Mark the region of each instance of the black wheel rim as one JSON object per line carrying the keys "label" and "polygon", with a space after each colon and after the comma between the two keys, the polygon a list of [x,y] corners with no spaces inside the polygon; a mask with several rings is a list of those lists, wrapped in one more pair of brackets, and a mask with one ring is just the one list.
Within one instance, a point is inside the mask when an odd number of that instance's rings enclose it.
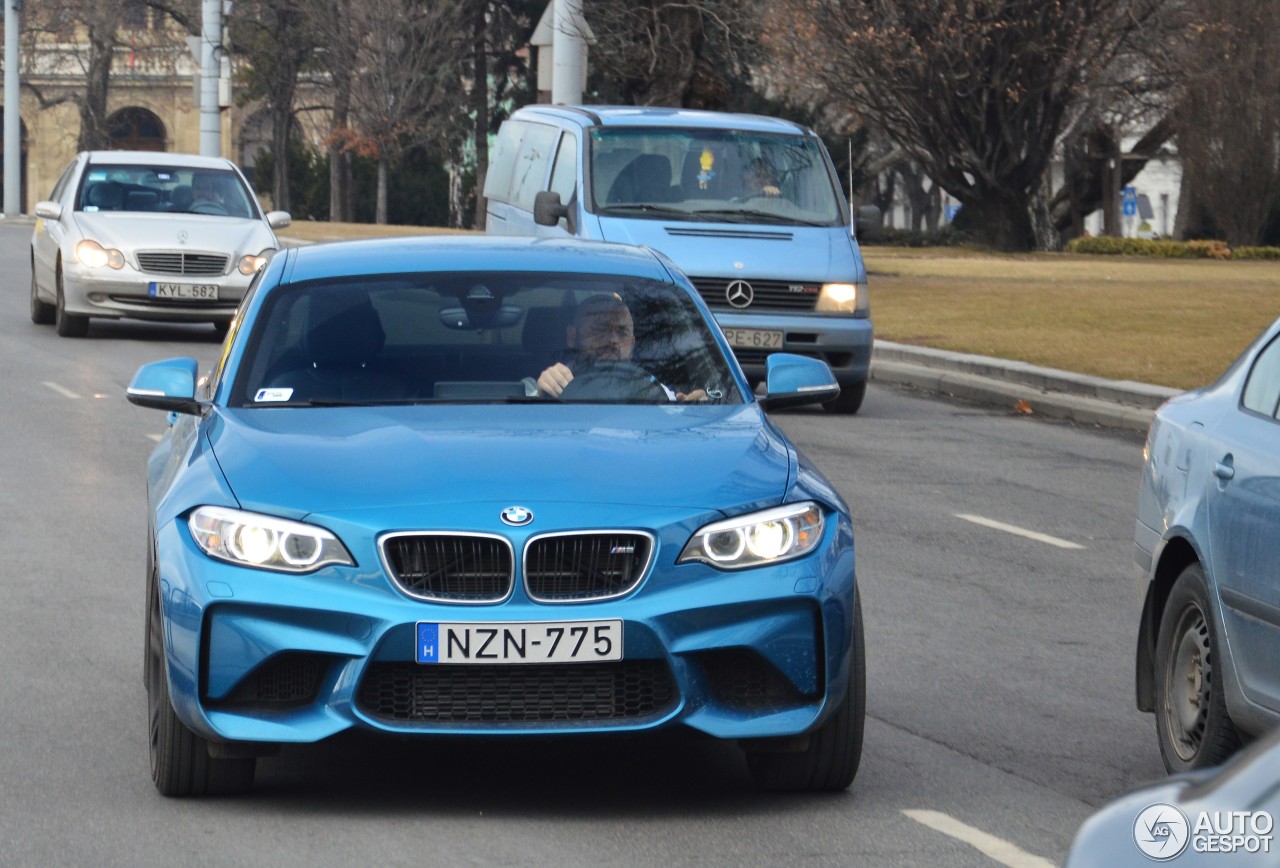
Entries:
{"label": "black wheel rim", "polygon": [[148,629],[147,688],[148,703],[149,747],[150,766],[153,780],[157,779],[159,770],[162,704],[165,700],[161,681],[164,677],[163,646],[158,599],[153,593]]}

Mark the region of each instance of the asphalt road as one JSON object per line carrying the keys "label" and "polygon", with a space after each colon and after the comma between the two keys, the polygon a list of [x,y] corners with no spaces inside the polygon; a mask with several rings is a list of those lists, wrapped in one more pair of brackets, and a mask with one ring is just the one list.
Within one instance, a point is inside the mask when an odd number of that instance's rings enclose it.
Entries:
{"label": "asphalt road", "polygon": [[191,354],[207,369],[220,349],[209,327],[95,321],[86,340],[63,339],[28,320],[28,229],[0,225],[0,592],[2,599],[0,710],[0,863],[7,865],[306,865],[599,864],[1032,865],[1060,863],[1079,824],[1104,800],[1162,774],[1151,718],[1132,708],[1132,660],[1138,609],[1131,552],[1141,439],[939,401],[874,385],[856,418],[797,410],[777,420],[840,489],[854,510],[868,649],[868,724],[861,772],[848,794],[785,797],[753,791],[736,748],[693,738],[552,739],[535,743],[443,740],[425,744],[355,737],[288,751],[261,762],[255,793],[235,800],[173,801],[156,795],[148,775],[142,681],[144,463],[166,417],[125,403],[123,389],[140,363]]}

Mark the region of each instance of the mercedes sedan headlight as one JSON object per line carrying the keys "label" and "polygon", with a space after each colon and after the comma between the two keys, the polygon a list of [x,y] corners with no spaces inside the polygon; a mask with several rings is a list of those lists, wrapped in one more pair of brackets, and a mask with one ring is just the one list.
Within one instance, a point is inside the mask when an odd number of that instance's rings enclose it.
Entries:
{"label": "mercedes sedan headlight", "polygon": [[75,250],[77,260],[88,268],[97,268],[108,266],[117,270],[123,268],[126,262],[121,250],[104,248],[99,242],[89,239],[84,239],[77,244]]}
{"label": "mercedes sedan headlight", "polygon": [[824,524],[823,513],[817,504],[810,502],[790,504],[713,523],[702,527],[686,545],[677,562],[703,562],[721,569],[740,569],[778,563],[804,556],[816,547],[822,536]]}
{"label": "mercedes sedan headlight", "polygon": [[354,565],[352,558],[338,538],[329,531],[313,525],[222,507],[205,506],[195,510],[188,519],[188,525],[197,544],[209,556],[244,566],[295,573],[309,572],[330,564]]}
{"label": "mercedes sedan headlight", "polygon": [[239,260],[238,269],[242,275],[250,276],[263,269],[267,265],[275,251],[274,249],[268,248],[255,255],[245,255]]}

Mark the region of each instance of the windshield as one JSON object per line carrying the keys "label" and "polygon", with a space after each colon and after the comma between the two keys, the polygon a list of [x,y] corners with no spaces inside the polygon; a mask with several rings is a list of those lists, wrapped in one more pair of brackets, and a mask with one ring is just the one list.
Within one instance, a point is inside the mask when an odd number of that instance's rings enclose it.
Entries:
{"label": "windshield", "polygon": [[93,164],[88,167],[75,208],[83,212],[137,212],[190,213],[224,217],[249,218],[255,216],[249,192],[237,174],[230,170],[217,170],[167,166]]}
{"label": "windshield", "polygon": [[[611,275],[470,272],[382,277],[351,277],[273,289],[255,318],[230,403],[242,407],[316,406],[453,402],[476,403],[555,402],[590,403],[742,402],[729,367],[702,315],[686,291],[671,284]],[[558,384],[540,389],[545,372],[560,371]]]}
{"label": "windshield", "polygon": [[630,216],[729,222],[828,225],[841,223],[842,214],[822,145],[812,136],[768,134],[725,130],[609,127],[591,130],[591,188],[596,211],[605,216]]}

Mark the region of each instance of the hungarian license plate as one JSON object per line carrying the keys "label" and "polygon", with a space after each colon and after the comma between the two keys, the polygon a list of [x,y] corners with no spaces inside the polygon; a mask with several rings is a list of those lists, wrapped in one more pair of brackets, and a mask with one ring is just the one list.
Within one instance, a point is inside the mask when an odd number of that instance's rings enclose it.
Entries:
{"label": "hungarian license plate", "polygon": [[724,332],[731,346],[735,348],[774,349],[782,349],[784,334],[781,330],[770,330],[739,328],[725,328]]}
{"label": "hungarian license plate", "polygon": [[167,299],[196,300],[218,301],[219,297],[219,287],[215,285],[163,283],[153,281],[148,284],[149,297]]}
{"label": "hungarian license plate", "polygon": [[560,663],[614,661],[623,659],[623,628],[621,620],[586,621],[458,623],[420,622],[416,624],[415,658],[418,663],[504,664],[521,663]]}

